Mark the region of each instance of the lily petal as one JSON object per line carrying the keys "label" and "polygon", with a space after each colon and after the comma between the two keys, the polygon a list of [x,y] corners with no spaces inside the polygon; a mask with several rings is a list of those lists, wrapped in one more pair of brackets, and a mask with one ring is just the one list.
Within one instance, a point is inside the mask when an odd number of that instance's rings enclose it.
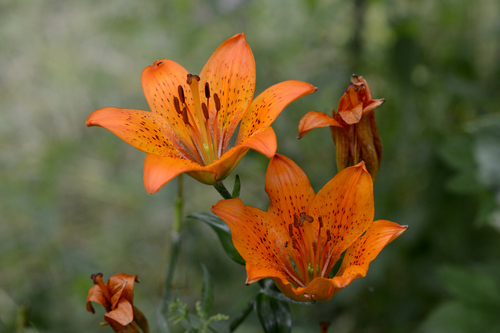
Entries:
{"label": "lily petal", "polygon": [[385,99],[376,99],[374,100],[370,100],[367,105],[364,106],[363,111],[363,117],[380,106],[385,102]]}
{"label": "lily petal", "polygon": [[374,212],[373,184],[369,173],[367,172],[363,161],[356,166],[347,168],[341,171],[318,192],[313,200],[309,211],[311,216],[322,216],[326,231],[330,230],[332,240],[331,244],[335,244],[327,260],[329,262],[322,263],[323,271],[321,275],[325,276],[331,269],[342,253],[359,237],[369,228],[373,220]]}
{"label": "lily petal", "polygon": [[290,80],[279,83],[270,87],[260,94],[250,105],[241,122],[240,128],[236,142],[237,144],[243,141],[262,128],[270,126],[276,118],[288,104],[301,97],[316,91],[317,88],[306,82]]}
{"label": "lily petal", "polygon": [[121,299],[117,305],[116,309],[105,314],[106,321],[112,325],[113,322],[117,323],[122,326],[125,326],[129,324],[133,321],[133,306],[129,301],[125,299]]}
{"label": "lily petal", "polygon": [[343,121],[344,120],[348,125],[352,125],[355,124],[359,122],[362,116],[363,112],[363,104],[359,103],[351,109],[347,110],[339,109],[339,114]]}
{"label": "lily petal", "polygon": [[107,285],[110,292],[112,296],[111,299],[112,306],[114,309],[117,305],[120,299],[125,299],[132,303],[133,297],[133,293],[134,283],[137,279],[137,275],[134,276],[132,275],[121,273],[119,273],[112,276],[108,281]]}
{"label": "lily petal", "polygon": [[180,85],[183,89],[186,103],[190,109],[194,111],[194,104],[190,88],[187,84],[187,78],[188,72],[184,67],[174,61],[167,59],[162,59],[157,61],[152,65],[145,68],[142,73],[141,80],[144,94],[152,112],[162,116],[169,124],[177,136],[183,141],[191,141],[191,136],[188,129],[183,120],[181,114],[177,113],[174,102],[174,97],[178,97],[178,88]]}
{"label": "lily petal", "polygon": [[187,160],[179,158],[166,156],[164,157],[153,154],[148,154],[146,157],[144,167],[144,183],[148,194],[156,193],[160,188],[173,178],[182,173],[197,170],[201,170],[204,168],[200,164]]}
{"label": "lily petal", "polygon": [[286,282],[286,277],[278,270],[270,268],[265,267],[247,262],[246,261],[246,265],[247,277],[246,284],[251,284],[265,278],[277,278],[282,279]]}
{"label": "lily petal", "polygon": [[336,120],[323,112],[314,111],[310,111],[300,120],[299,125],[299,132],[298,137],[299,139],[306,134],[311,130],[316,128],[320,128],[330,126],[344,127]]}
{"label": "lily petal", "polygon": [[91,303],[91,302],[95,302],[100,304],[104,306],[108,311],[111,309],[111,305],[107,298],[105,296],[100,286],[99,285],[95,285],[88,291],[87,302],[86,307],[89,312],[95,313],[95,311]]}
{"label": "lily petal", "polygon": [[341,267],[336,275],[351,280],[360,276],[354,276],[353,268],[357,267],[358,273],[361,270],[365,272],[368,270],[370,262],[375,259],[382,249],[393,240],[403,233],[407,228],[407,226],[403,226],[386,220],[379,220],[372,223],[372,225],[365,234],[353,243],[346,251]]}
{"label": "lily petal", "polygon": [[[216,110],[214,104],[210,108],[210,118],[211,122],[217,119],[218,123],[217,127],[221,132],[217,133],[223,141],[223,151],[225,151],[230,139],[249,104],[250,104],[254,95],[256,78],[255,63],[252,52],[246,41],[244,33],[240,33],[227,40],[219,46],[207,62],[200,74],[200,83],[203,88],[206,81],[209,85],[211,94],[217,93],[221,105],[221,109],[216,117]],[[213,122],[210,127],[214,127]]]}
{"label": "lily petal", "polygon": [[[291,266],[286,257],[286,245],[289,239],[286,229],[276,227],[280,224],[274,217],[263,211],[257,208],[244,205],[240,199],[228,199],[219,201],[216,205],[211,208],[212,212],[218,216],[227,223],[231,231],[233,243],[235,247],[252,270],[248,275],[248,281],[255,281],[263,277],[265,277],[262,272],[279,272],[283,273],[283,267],[288,261],[288,266]],[[250,275],[253,273],[257,274],[254,276]]]}
{"label": "lily petal", "polygon": [[276,135],[272,127],[268,127],[256,132],[247,139],[240,143],[238,146],[242,146],[253,149],[271,159],[275,155],[277,148],[277,142]]}
{"label": "lily petal", "polygon": [[288,224],[294,222],[294,215],[306,211],[315,194],[305,173],[290,159],[282,155],[276,154],[270,161],[266,174],[265,190],[270,199],[270,203],[268,211],[269,214],[275,216],[285,229],[288,228]]}
{"label": "lily petal", "polygon": [[164,119],[150,112],[130,109],[123,109],[112,107],[106,107],[95,111],[90,115],[86,122],[86,126],[98,126],[106,128],[126,142],[138,149],[145,152],[164,156],[176,154],[177,150],[170,139],[165,135],[162,129],[165,125]]}

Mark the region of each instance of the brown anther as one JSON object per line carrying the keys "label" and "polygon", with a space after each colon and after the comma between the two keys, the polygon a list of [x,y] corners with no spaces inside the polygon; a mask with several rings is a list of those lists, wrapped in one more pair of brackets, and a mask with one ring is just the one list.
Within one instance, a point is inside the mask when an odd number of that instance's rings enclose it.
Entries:
{"label": "brown anther", "polygon": [[301,212],[303,213],[300,213],[300,219],[299,221],[302,227],[303,224],[304,219],[305,220],[311,223],[314,221],[314,218],[308,215],[307,216],[305,212]]}
{"label": "brown anther", "polygon": [[198,75],[188,74],[187,75],[187,84],[190,85],[191,85],[193,79],[197,79],[195,80],[200,81],[200,77]]}
{"label": "brown anther", "polygon": [[180,114],[182,113],[182,109],[181,111],[180,106],[179,99],[176,97],[174,97],[174,106],[176,110],[177,113]]}
{"label": "brown anther", "polygon": [[323,222],[321,214],[320,216],[319,214],[318,219],[320,228],[324,227],[323,226]]}
{"label": "brown anther", "polygon": [[[300,217],[296,214],[294,214],[294,224],[293,224],[296,229],[297,227],[297,229],[302,226],[303,222],[304,221],[300,221],[299,218]],[[302,224],[300,223],[302,222]]]}
{"label": "brown anther", "polygon": [[186,107],[185,106],[182,110],[182,114],[183,120],[186,125],[189,125],[189,120]]}
{"label": "brown anther", "polygon": [[216,109],[217,113],[221,108],[221,103],[219,97],[217,93],[213,93],[215,94],[213,95]]}
{"label": "brown anther", "polygon": [[205,119],[208,120],[209,118],[209,114],[208,109],[205,103],[202,103],[202,109]]}
{"label": "brown anther", "polygon": [[332,239],[331,232],[328,228],[326,232],[327,234],[327,242],[328,242]]}
{"label": "brown anther", "polygon": [[178,87],[178,93],[180,101],[181,102],[184,104],[185,104],[185,97],[183,88],[180,84]]}
{"label": "brown anther", "polygon": [[292,245],[293,249],[298,250],[298,248],[297,241],[295,237],[293,237],[292,240]]}
{"label": "brown anther", "polygon": [[210,97],[210,93],[209,84],[207,81],[205,84],[205,96],[208,100]]}
{"label": "brown anther", "polygon": [[97,278],[100,277],[102,278],[103,274],[101,273],[95,273],[97,274],[92,274],[90,278],[93,280],[94,284],[98,284]]}
{"label": "brown anther", "polygon": [[317,250],[317,242],[315,241],[314,240],[312,244],[313,248],[313,252],[316,252]]}
{"label": "brown anther", "polygon": [[293,228],[293,224],[289,224],[288,229],[289,229],[289,233],[290,237],[294,237]]}

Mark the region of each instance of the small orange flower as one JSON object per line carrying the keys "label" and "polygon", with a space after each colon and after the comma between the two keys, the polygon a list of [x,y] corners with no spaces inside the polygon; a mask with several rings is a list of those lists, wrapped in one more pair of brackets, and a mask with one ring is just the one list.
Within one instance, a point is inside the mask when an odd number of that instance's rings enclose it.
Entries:
{"label": "small orange flower", "polygon": [[[106,128],[128,143],[148,154],[145,161],[144,181],[147,193],[154,193],[174,177],[184,172],[203,183],[213,185],[226,178],[236,166],[247,151],[251,148],[271,158],[275,153],[277,145],[275,133],[270,126],[285,106],[298,98],[316,91],[315,87],[307,83],[299,81],[285,81],[270,87],[253,100],[256,76],[254,58],[243,34],[238,34],[221,44],[205,65],[199,76],[190,74],[179,63],[166,59],[158,60],[143,70],[141,80],[145,96],[152,112],[137,110],[108,107],[94,111],[87,120],[87,126],[100,126]],[[234,148],[228,149],[229,142],[241,120],[240,127]]]}
{"label": "small orange flower", "polygon": [[[347,168],[339,173],[315,195],[306,175],[292,160],[280,155],[275,155],[268,165],[265,188],[270,198],[270,204],[268,212],[249,206],[244,205],[240,199],[221,200],[211,210],[229,225],[235,247],[246,261],[247,283],[252,283],[269,276],[281,291],[291,299],[305,302],[313,300],[326,301],[333,297],[339,290],[350,284],[352,280],[366,275],[370,263],[386,245],[408,228],[383,219],[373,222],[374,212],[373,187],[372,180],[363,163]],[[332,269],[345,251],[344,257],[338,272],[332,277]]]}
{"label": "small orange flower", "polygon": [[320,112],[312,111],[306,114],[301,120],[299,124],[299,138],[304,135],[312,129],[317,128],[330,126],[332,132],[332,136],[336,147],[336,156],[338,172],[349,166],[355,165],[362,161],[366,163],[367,169],[375,182],[382,157],[382,145],[375,121],[375,115],[373,111],[386,101],[383,99],[373,99],[370,89],[366,81],[363,77],[353,74],[351,81],[339,102],[338,112],[333,111],[334,118]]}
{"label": "small orange flower", "polygon": [[122,273],[116,274],[111,277],[105,285],[102,279],[102,273],[98,273],[91,276],[95,285],[89,290],[87,298],[87,303],[86,307],[89,312],[95,313],[93,308],[91,302],[99,303],[104,306],[107,312],[104,316],[107,323],[112,327],[115,332],[126,333],[140,333],[139,327],[145,333],[149,333],[148,323],[142,312],[133,305],[133,294],[134,282],[138,281],[137,275],[134,276]]}

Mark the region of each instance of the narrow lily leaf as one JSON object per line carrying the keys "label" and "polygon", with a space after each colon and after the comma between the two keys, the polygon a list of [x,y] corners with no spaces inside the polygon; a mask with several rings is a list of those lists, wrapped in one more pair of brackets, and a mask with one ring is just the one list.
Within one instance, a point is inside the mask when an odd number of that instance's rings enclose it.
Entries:
{"label": "narrow lily leaf", "polygon": [[201,307],[202,311],[206,314],[208,314],[213,304],[214,297],[213,284],[210,274],[208,270],[205,265],[202,264],[203,274],[203,283],[201,295]]}
{"label": "narrow lily leaf", "polygon": [[237,263],[243,265],[245,264],[245,261],[238,252],[234,246],[231,236],[230,230],[226,223],[219,218],[215,214],[209,213],[195,212],[188,216],[188,217],[197,219],[206,223],[216,232],[219,239],[223,248],[230,258]]}
{"label": "narrow lily leaf", "polygon": [[234,198],[239,198],[240,192],[241,184],[240,180],[239,175],[236,175],[234,186],[232,194],[233,199]]}
{"label": "narrow lily leaf", "polygon": [[262,327],[263,327],[265,333],[290,333],[292,324],[291,315],[288,304],[277,300],[262,293],[259,293],[256,298],[255,309]]}

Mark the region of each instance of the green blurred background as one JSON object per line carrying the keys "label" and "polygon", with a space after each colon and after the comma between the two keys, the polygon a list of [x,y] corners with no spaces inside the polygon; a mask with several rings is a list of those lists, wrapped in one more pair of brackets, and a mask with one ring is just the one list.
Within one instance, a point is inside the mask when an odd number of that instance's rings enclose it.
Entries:
{"label": "green blurred background", "polygon": [[[105,279],[118,272],[140,275],[141,283],[135,286],[135,304],[145,313],[156,332],[156,313],[168,250],[177,180],[170,182],[156,194],[148,197],[142,183],[144,155],[102,128],[85,128],[85,120],[93,110],[107,106],[148,109],[140,84],[141,70],[160,57],[174,59],[195,74],[222,41],[243,31],[257,61],[257,94],[273,84],[292,78],[309,82],[318,87],[318,91],[291,104],[273,124],[278,137],[278,152],[291,157],[305,170],[317,192],[336,172],[334,146],[328,129],[316,129],[300,140],[296,139],[299,119],[310,110],[332,112],[354,72],[367,78],[375,98],[386,98],[386,103],[375,111],[385,155],[375,188],[376,217],[409,225],[409,230],[386,248],[372,264],[366,278],[355,281],[328,302],[309,307],[292,305],[294,332],[319,332],[319,321],[332,321],[330,332],[500,332],[500,109],[500,3],[496,0],[398,0],[268,0],[152,1],[113,0],[63,1],[2,0],[0,10],[0,332],[21,332],[26,325],[34,332],[107,332],[111,329],[99,327],[104,311],[98,306],[96,316],[86,312],[85,303],[92,273],[103,272]],[[200,221],[185,219],[180,267],[176,276],[176,291],[191,308],[200,295],[203,262],[215,281],[214,313],[237,314],[258,289],[258,285],[245,286],[246,271],[227,258],[211,229]],[[244,202],[267,210],[268,198],[263,189],[267,158],[250,151],[225,183],[231,188],[236,174],[242,179],[242,198]],[[214,189],[185,177],[185,212],[206,211],[220,198]],[[255,314],[237,332],[261,332]]]}

